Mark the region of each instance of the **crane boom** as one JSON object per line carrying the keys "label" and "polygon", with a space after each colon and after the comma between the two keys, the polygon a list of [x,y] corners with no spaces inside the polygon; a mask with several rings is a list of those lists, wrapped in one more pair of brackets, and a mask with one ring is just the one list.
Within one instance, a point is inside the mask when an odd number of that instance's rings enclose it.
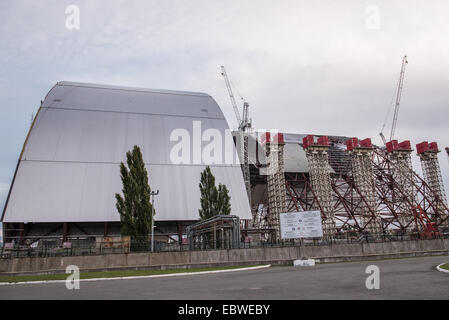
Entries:
{"label": "crane boom", "polygon": [[242,121],[240,116],[239,112],[232,89],[231,85],[229,80],[224,66],[221,66],[222,76],[224,77],[228,91],[230,98],[232,104],[235,112],[238,123],[239,127],[240,126]]}
{"label": "crane boom", "polygon": [[382,131],[380,134],[380,135],[382,139],[384,145],[386,145],[387,142],[385,137]]}
{"label": "crane boom", "polygon": [[251,126],[251,122],[248,118],[248,113],[249,105],[242,97],[243,103],[243,120],[239,113],[239,112],[232,89],[231,85],[224,66],[221,66],[221,73],[225,80],[228,91],[236,116],[238,123],[238,142],[237,144],[241,151],[241,167],[250,206],[251,208],[251,190],[250,177],[249,158],[248,153],[249,137]]}
{"label": "crane boom", "polygon": [[407,57],[406,55],[403,57],[401,71],[399,81],[397,92],[396,101],[393,120],[392,125],[390,136],[390,140],[391,142],[394,138],[397,122],[400,103],[402,92],[406,66],[408,63]]}

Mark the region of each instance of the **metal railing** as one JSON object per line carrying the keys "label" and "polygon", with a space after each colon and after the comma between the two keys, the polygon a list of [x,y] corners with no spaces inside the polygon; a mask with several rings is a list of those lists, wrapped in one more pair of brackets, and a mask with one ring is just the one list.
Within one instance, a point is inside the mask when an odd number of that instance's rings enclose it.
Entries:
{"label": "metal railing", "polygon": [[[38,257],[49,257],[72,256],[93,255],[135,253],[146,253],[151,252],[151,239],[134,239],[130,241],[116,241],[112,243],[109,241],[98,241],[98,238],[69,238],[64,241],[59,237],[46,237],[38,240],[29,238],[14,239],[11,247],[11,243],[0,248],[0,258],[4,259],[13,258]],[[422,237],[418,234],[377,234],[350,236],[348,235],[337,236],[327,239],[318,239],[288,240],[273,242],[260,241],[256,242],[241,241],[239,249],[275,247],[310,246],[328,246],[346,244],[377,243],[399,241],[427,240],[434,239],[449,239],[449,233],[443,233],[439,235],[431,237]],[[201,244],[197,244],[193,247],[186,244],[159,242],[155,241],[154,252],[169,252],[192,251],[199,251],[227,249],[226,247],[222,247],[222,242]]]}

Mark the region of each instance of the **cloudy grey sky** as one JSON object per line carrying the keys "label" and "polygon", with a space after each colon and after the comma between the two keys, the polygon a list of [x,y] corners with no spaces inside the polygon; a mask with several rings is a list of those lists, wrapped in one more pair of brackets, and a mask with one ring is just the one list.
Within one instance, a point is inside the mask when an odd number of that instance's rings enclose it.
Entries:
{"label": "cloudy grey sky", "polygon": [[[222,108],[231,126],[237,126],[219,67],[225,65],[233,83],[251,104],[251,115],[255,127],[277,129],[290,132],[371,137],[379,144],[378,134],[390,105],[399,74],[402,57],[406,53],[409,58],[397,131],[397,139],[409,139],[415,144],[424,140],[438,141],[441,147],[449,146],[448,120],[449,112],[449,1],[372,1],[224,0],[93,1],[59,0],[49,1],[2,0],[0,4],[0,142],[0,208],[2,208],[30,122],[31,114],[36,112],[40,102],[55,83],[61,80],[206,92],[213,96]],[[80,30],[66,29],[66,6],[74,4],[80,8]],[[447,157],[441,152],[440,159],[447,190],[449,188],[449,167]],[[373,24],[373,7],[379,12],[378,28]],[[421,170],[415,156],[415,170]]]}

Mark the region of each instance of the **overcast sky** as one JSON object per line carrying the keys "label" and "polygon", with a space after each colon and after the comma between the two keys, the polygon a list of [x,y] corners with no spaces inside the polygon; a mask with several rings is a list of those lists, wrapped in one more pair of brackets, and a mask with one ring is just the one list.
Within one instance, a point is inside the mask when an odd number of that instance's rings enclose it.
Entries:
{"label": "overcast sky", "polygon": [[[449,112],[449,1],[338,1],[224,0],[94,1],[49,1],[1,0],[0,5],[0,144],[0,208],[2,208],[31,119],[48,91],[59,80],[206,92],[213,96],[221,107],[232,128],[237,125],[223,79],[220,74],[220,65],[225,65],[235,87],[251,104],[250,114],[255,127],[276,129],[288,132],[370,137],[380,145],[378,135],[390,106],[397,82],[403,54],[409,57],[396,136],[399,140],[410,139],[414,145],[424,140],[437,141],[442,149],[449,144],[447,125]],[[80,30],[66,29],[67,5],[77,5],[80,10]],[[449,167],[447,157],[441,152],[440,161],[447,189],[449,189]],[[420,172],[419,163],[415,155],[414,168]],[[391,129],[391,114],[385,133]]]}

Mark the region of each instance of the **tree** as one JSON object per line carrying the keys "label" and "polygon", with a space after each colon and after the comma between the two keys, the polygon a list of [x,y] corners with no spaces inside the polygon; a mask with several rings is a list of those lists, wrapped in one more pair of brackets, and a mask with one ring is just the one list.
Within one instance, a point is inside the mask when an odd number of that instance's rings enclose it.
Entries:
{"label": "tree", "polygon": [[116,208],[120,214],[121,226],[121,232],[122,236],[130,236],[135,239],[137,238],[148,237],[151,230],[152,218],[152,206],[150,200],[150,194],[151,190],[148,181],[148,174],[145,166],[140,148],[135,145],[132,151],[128,151],[126,155],[128,169],[123,162],[120,165],[120,170],[123,187],[123,197],[119,194],[115,194],[116,200]]}
{"label": "tree", "polygon": [[205,170],[201,173],[201,177],[199,186],[201,195],[200,201],[201,207],[199,210],[200,217],[204,220],[212,217],[216,214],[216,210],[218,195],[218,191],[215,185],[215,178],[211,171],[208,165]]}
{"label": "tree", "polygon": [[218,211],[220,215],[228,215],[231,213],[231,209],[229,192],[226,186],[226,185],[220,183],[219,185],[218,192],[218,206],[217,211]]}
{"label": "tree", "polygon": [[215,184],[215,178],[211,171],[210,167],[208,165],[205,170],[201,174],[200,184],[199,185],[201,196],[200,202],[201,206],[199,213],[202,220],[208,219],[214,216],[219,215],[228,215],[231,213],[231,209],[229,192],[226,186],[220,183],[218,190]]}

